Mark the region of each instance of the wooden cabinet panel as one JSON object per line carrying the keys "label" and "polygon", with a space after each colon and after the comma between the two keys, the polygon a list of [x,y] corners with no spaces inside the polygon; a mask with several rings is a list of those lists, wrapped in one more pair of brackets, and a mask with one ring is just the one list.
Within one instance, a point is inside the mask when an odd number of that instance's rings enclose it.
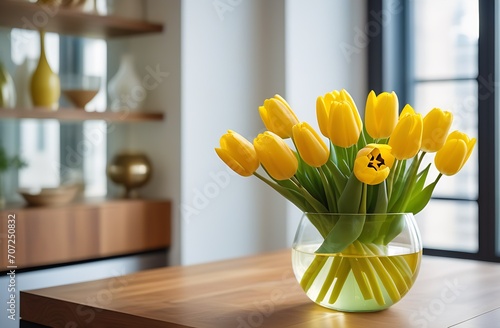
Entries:
{"label": "wooden cabinet panel", "polygon": [[71,262],[127,254],[168,247],[170,243],[170,202],[162,200],[115,200],[89,203],[77,203],[59,207],[25,207],[13,208],[0,211],[0,237],[1,253],[0,264],[5,269],[8,265],[8,253],[7,241],[9,233],[8,228],[8,221],[14,214],[16,223],[15,232],[15,265],[19,268],[23,268]]}

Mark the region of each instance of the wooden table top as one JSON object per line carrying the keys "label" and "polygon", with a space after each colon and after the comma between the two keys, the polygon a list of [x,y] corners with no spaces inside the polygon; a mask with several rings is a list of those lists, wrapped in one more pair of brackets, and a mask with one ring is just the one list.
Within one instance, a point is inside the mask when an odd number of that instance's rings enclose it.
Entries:
{"label": "wooden table top", "polygon": [[170,267],[140,272],[135,274],[89,282],[21,292],[20,310],[22,319],[29,322],[55,327],[215,327],[219,328],[278,327],[382,327],[386,328],[417,327],[447,327],[457,324],[461,327],[477,327],[466,324],[468,320],[496,318],[495,325],[480,325],[484,327],[498,327],[498,314],[500,306],[500,264],[424,256],[419,276],[414,286],[402,300],[387,310],[373,313],[342,313],[322,308],[308,299],[295,280],[291,267],[290,250],[244,258],[192,266]]}

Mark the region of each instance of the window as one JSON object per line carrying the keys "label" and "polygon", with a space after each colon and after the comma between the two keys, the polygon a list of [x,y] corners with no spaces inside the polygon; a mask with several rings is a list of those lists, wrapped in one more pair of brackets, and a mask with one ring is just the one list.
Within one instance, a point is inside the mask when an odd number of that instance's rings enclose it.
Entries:
{"label": "window", "polygon": [[[458,175],[441,179],[427,208],[417,215],[426,253],[431,254],[499,261],[500,248],[499,235],[494,233],[499,226],[495,208],[496,190],[494,177],[498,176],[494,160],[496,139],[495,135],[494,68],[494,1],[482,0],[381,0],[369,2],[369,20],[376,16],[370,13],[382,11],[390,16],[382,25],[383,33],[371,38],[369,61],[369,66],[382,66],[378,77],[374,69],[369,71],[370,88],[378,92],[395,90],[399,95],[401,108],[407,102],[424,115],[434,107],[452,111],[454,115],[453,129],[458,129],[478,139],[478,144],[467,164]],[[427,157],[428,163],[434,159],[432,155]],[[435,178],[437,170],[429,174]]]}

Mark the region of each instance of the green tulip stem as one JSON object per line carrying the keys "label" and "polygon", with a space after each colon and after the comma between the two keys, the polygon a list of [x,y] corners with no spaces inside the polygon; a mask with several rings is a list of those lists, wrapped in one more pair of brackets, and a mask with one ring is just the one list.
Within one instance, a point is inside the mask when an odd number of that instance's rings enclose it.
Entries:
{"label": "green tulip stem", "polygon": [[405,186],[404,193],[403,204],[402,202],[401,210],[404,211],[408,205],[409,201],[410,201],[414,186],[416,182],[417,174],[418,170],[423,159],[426,153],[427,152],[422,152],[419,158],[417,159],[416,157],[416,165],[412,165],[414,164],[413,162],[409,171],[409,180]]}
{"label": "green tulip stem", "polygon": [[394,170],[391,169],[391,170],[387,179],[387,198],[390,199],[392,194],[393,186],[395,178],[397,180],[400,173],[401,165],[402,160],[396,160],[396,162],[394,165]]}
{"label": "green tulip stem", "polygon": [[335,192],[332,187],[324,171],[324,167],[319,167],[318,169],[324,188],[324,189],[327,199],[329,211],[333,213],[337,213],[338,211],[337,206],[337,202],[335,198]]}
{"label": "green tulip stem", "polygon": [[350,169],[352,167],[350,161],[349,151],[348,148],[342,148],[343,150],[343,154],[344,152],[343,157],[344,157],[347,164]]}
{"label": "green tulip stem", "polygon": [[291,177],[290,180],[298,189],[309,204],[314,208],[317,213],[328,213],[328,209],[319,201],[312,196],[300,183],[297,179],[296,177]]}
{"label": "green tulip stem", "polygon": [[397,213],[405,211],[410,201],[411,197],[417,178],[417,173],[424,156],[425,156],[426,152],[422,152],[420,156],[416,155],[415,156],[408,171],[406,176],[404,177],[405,183],[401,195],[393,206],[391,207],[390,212]]}
{"label": "green tulip stem", "polygon": [[277,184],[273,182],[256,172],[252,174],[272,188],[284,197],[286,198],[298,207],[301,211],[306,212],[310,211],[312,209],[306,206],[302,195],[297,191],[292,191],[292,190]]}
{"label": "green tulip stem", "polygon": [[434,182],[434,184],[437,184],[443,175],[442,173],[439,173],[437,177]]}
{"label": "green tulip stem", "polygon": [[[362,144],[362,145],[366,145],[367,143],[365,133],[365,129],[364,127],[360,135],[361,140]],[[359,141],[358,142],[359,144]]]}
{"label": "green tulip stem", "polygon": [[367,196],[367,184],[365,183],[363,183],[363,187],[362,191],[361,200],[359,211],[358,213],[363,214],[367,213],[366,212]]}
{"label": "green tulip stem", "polygon": [[317,276],[320,272],[328,259],[328,256],[315,256],[313,260],[305,272],[300,282],[300,284],[303,289],[306,293],[312,285]]}

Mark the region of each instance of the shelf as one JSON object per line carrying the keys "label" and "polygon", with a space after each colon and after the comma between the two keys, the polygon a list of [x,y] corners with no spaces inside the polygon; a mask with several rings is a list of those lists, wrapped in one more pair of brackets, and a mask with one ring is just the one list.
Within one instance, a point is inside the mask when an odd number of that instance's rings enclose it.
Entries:
{"label": "shelf", "polygon": [[48,32],[52,32],[63,34],[97,38],[108,38],[153,33],[159,33],[163,31],[163,25],[144,21],[125,18],[114,16],[107,16],[88,13],[73,9],[34,4],[20,1],[4,0],[0,0],[0,26],[11,28],[18,28],[35,30],[43,27]]}
{"label": "shelf", "polygon": [[55,119],[61,121],[75,121],[98,120],[104,120],[108,122],[133,122],[162,121],[164,118],[164,113],[158,112],[113,112],[109,111],[103,112],[88,112],[82,109],[66,108],[61,108],[56,111],[49,111],[45,109],[39,109],[35,108],[30,110],[26,109],[10,109],[0,108],[0,119]]}
{"label": "shelf", "polygon": [[[6,245],[8,220],[15,218],[16,230],[16,265],[20,269],[75,262],[136,253],[165,248],[169,247],[171,240],[171,203],[167,200],[141,199],[88,199],[60,206],[48,207],[31,207],[24,204],[7,204],[6,208],[0,211],[0,240],[2,245]],[[3,247],[0,251],[0,264],[4,269],[7,265],[7,247]]]}

